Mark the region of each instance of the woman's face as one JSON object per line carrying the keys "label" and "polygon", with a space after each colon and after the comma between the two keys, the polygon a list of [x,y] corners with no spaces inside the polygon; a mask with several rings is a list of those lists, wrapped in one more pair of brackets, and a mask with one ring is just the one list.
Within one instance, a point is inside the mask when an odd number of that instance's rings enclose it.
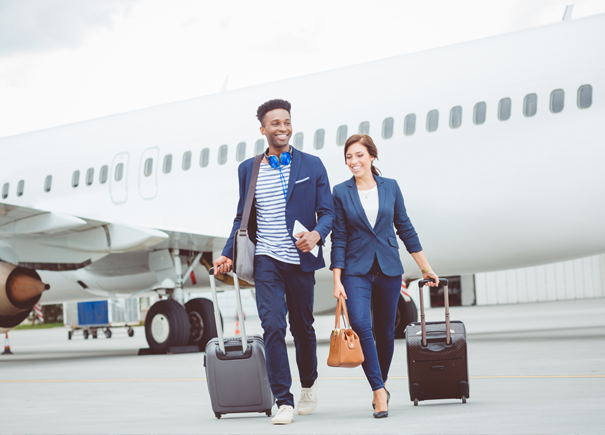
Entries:
{"label": "woman's face", "polygon": [[346,158],[346,163],[353,174],[357,178],[363,178],[364,176],[371,175],[371,168],[374,158],[370,156],[366,147],[360,143],[354,143],[347,149]]}

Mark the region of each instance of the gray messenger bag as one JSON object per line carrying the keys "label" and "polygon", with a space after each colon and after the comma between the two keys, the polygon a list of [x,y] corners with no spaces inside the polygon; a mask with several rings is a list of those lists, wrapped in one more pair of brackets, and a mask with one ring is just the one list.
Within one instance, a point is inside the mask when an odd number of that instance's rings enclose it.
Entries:
{"label": "gray messenger bag", "polygon": [[261,154],[256,156],[253,165],[253,169],[246,197],[244,209],[240,226],[240,229],[236,231],[234,238],[233,267],[236,276],[254,286],[254,267],[255,245],[249,238],[248,226],[252,205],[254,199],[256,186],[260,165],[263,155]]}

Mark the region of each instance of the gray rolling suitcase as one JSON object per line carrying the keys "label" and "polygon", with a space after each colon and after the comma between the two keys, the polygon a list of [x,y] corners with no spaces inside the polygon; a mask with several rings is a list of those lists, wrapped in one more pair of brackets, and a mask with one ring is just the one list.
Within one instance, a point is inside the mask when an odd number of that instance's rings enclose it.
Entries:
{"label": "gray rolling suitcase", "polygon": [[449,308],[448,281],[444,278],[440,278],[439,288],[444,287],[445,315],[445,322],[425,322],[423,294],[422,288],[429,281],[425,280],[419,280],[421,316],[421,322],[410,323],[406,330],[406,340],[410,399],[416,407],[419,401],[437,399],[462,399],[463,404],[470,395],[468,372],[466,332],[464,324],[459,321],[450,321]]}
{"label": "gray rolling suitcase", "polygon": [[267,416],[271,416],[274,399],[270,387],[267,372],[263,338],[258,335],[247,336],[244,322],[238,278],[234,273],[235,291],[239,318],[241,322],[241,337],[233,337],[223,338],[222,326],[218,307],[215,278],[212,267],[209,271],[209,276],[212,292],[218,337],[210,340],[206,346],[204,360],[207,381],[212,407],[216,417],[220,419],[223,414],[234,413],[253,412],[266,413]]}

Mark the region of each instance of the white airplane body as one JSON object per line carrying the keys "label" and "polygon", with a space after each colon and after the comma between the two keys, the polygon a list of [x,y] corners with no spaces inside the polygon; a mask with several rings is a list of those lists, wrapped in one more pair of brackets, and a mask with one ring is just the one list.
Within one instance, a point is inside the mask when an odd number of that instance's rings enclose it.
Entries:
{"label": "white airplane body", "polygon": [[[597,254],[605,251],[605,175],[599,164],[605,160],[605,131],[601,126],[605,110],[605,14],[335,70],[0,139],[0,190],[8,182],[8,197],[0,197],[0,261],[35,270],[51,290],[42,294],[43,304],[167,288],[165,278],[171,279],[201,252],[209,260],[219,255],[231,230],[238,197],[236,145],[246,142],[245,159],[254,156],[256,141],[262,138],[255,115],[257,106],[270,98],[284,98],[292,103],[293,134],[304,133],[302,150],[321,157],[333,186],[352,177],[336,139],[339,126],[347,126],[347,136],[358,132],[358,125],[366,121],[379,150],[378,166],[385,177],[395,178],[401,187],[409,214],[433,269],[442,277],[544,264]],[[327,302],[331,296],[331,273],[327,267],[317,273],[316,299]],[[192,268],[197,282],[184,281],[185,290],[207,290],[206,268],[197,261]],[[552,91],[564,90],[564,108],[558,114],[549,110]],[[419,276],[416,265],[400,242],[401,257],[408,276]],[[512,99],[510,119],[499,121],[498,104],[504,98]],[[537,110],[534,116],[524,116],[525,97],[537,94]],[[168,270],[156,265],[172,255],[179,248],[181,263]],[[463,109],[460,127],[451,128],[449,111],[458,105]],[[478,126],[474,121],[476,104],[486,103],[486,121]],[[591,105],[582,109],[578,101],[580,89],[591,88]],[[431,110],[439,111],[438,129],[429,133],[427,115]],[[404,135],[404,121],[409,113],[416,116],[415,133]],[[383,121],[393,117],[393,137],[384,138]],[[317,129],[325,130],[324,147],[316,150],[314,140]],[[228,145],[226,163],[218,163],[219,147]],[[101,185],[99,176],[103,166],[108,166],[108,181]],[[166,155],[173,155],[171,172],[163,172]],[[209,148],[208,165],[201,168],[201,151]],[[185,171],[182,164],[186,152],[191,152],[191,167]],[[80,170],[79,187],[72,187],[74,172]],[[91,185],[87,185],[87,170],[95,170]],[[53,176],[50,191],[44,191],[48,175]],[[329,266],[329,241],[323,254]],[[23,195],[16,196],[21,180]]]}

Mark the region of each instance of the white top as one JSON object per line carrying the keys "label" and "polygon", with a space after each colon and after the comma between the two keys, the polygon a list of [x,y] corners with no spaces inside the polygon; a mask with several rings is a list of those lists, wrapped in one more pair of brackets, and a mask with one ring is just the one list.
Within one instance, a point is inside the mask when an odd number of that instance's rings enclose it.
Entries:
{"label": "white top", "polygon": [[375,186],[371,189],[367,190],[358,190],[360,200],[365,212],[367,218],[373,229],[377,219],[379,208],[379,199],[377,186]]}
{"label": "white top", "polygon": [[284,176],[282,181],[279,169],[274,169],[268,164],[261,163],[255,193],[255,201],[257,220],[257,241],[255,255],[266,255],[283,262],[293,264],[300,264],[299,254],[287,230],[285,214],[285,206],[284,187],[287,195],[287,189],[290,172],[290,165],[281,167],[281,172]]}

